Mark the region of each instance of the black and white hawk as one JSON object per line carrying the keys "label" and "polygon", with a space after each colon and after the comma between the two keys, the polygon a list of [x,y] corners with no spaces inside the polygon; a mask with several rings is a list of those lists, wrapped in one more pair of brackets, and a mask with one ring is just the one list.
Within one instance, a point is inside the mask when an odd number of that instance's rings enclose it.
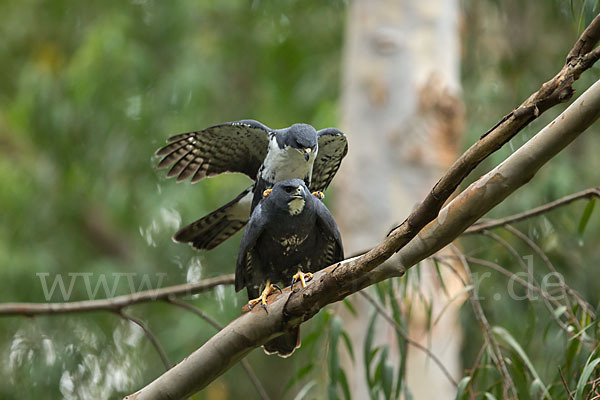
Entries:
{"label": "black and white hawk", "polygon": [[188,243],[198,249],[212,249],[233,235],[247,223],[252,209],[258,204],[264,190],[270,188],[278,181],[297,178],[302,179],[312,192],[322,192],[327,188],[339,168],[348,147],[345,135],[336,128],[328,128],[317,131],[309,124],[295,124],[285,129],[272,129],[255,120],[244,120],[215,125],[200,131],[181,134],[168,138],[168,144],[157,151],[157,155],[162,157],[157,168],[170,168],[166,177],[175,177],[178,183],[189,178],[193,184],[204,178],[228,172],[244,173],[256,182],[234,199],[211,213],[179,230],[173,237],[174,241]]}
{"label": "black and white hawk", "polygon": [[[273,284],[280,282],[288,283],[293,276],[292,286],[297,279],[305,286],[305,276],[311,277],[313,273],[343,259],[343,248],[340,232],[331,214],[322,201],[315,197],[301,179],[278,181],[253,211],[241,241],[235,272],[235,288],[237,292],[246,286],[251,308],[257,304],[261,304],[266,308],[266,299],[273,289]],[[299,345],[299,326],[264,344],[264,351],[270,354],[275,353],[283,357],[290,356]]]}

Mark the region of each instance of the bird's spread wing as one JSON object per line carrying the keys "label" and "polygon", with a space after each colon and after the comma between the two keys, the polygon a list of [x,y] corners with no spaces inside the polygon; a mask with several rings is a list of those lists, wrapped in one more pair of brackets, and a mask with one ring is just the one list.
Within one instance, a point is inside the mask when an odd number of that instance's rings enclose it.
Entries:
{"label": "bird's spread wing", "polygon": [[189,243],[195,248],[199,250],[210,250],[217,246],[232,236],[245,225],[249,218],[253,186],[251,186],[238,195],[236,198],[207,215],[182,228],[174,234],[173,239],[178,242]]}
{"label": "bird's spread wing", "polygon": [[242,237],[238,253],[235,275],[235,290],[239,291],[252,281],[252,274],[261,273],[260,266],[255,265],[258,261],[254,256],[254,246],[264,230],[266,219],[263,215],[261,204],[259,203],[252,213],[250,219]]}
{"label": "bird's spread wing", "polygon": [[340,131],[334,128],[326,128],[317,132],[318,136],[318,153],[314,163],[310,188],[313,191],[324,191],[329,185],[339,168],[343,157],[347,154],[348,146],[346,136]]}
{"label": "bird's spread wing", "polygon": [[227,172],[239,172],[248,175],[251,179],[255,179],[259,168],[263,162],[268,150],[269,136],[272,130],[259,122],[252,120],[243,120],[212,126],[201,131],[179,134],[168,139],[168,144],[157,151],[157,155],[162,157],[158,165],[158,169],[171,167],[166,177],[177,176],[177,182],[182,181],[190,177],[192,184],[204,178]]}
{"label": "bird's spread wing", "polygon": [[344,254],[341,236],[337,225],[332,215],[325,205],[319,200],[315,198],[317,221],[317,226],[324,239],[322,242],[325,247],[321,260],[319,260],[318,265],[323,268],[333,263],[344,259]]}

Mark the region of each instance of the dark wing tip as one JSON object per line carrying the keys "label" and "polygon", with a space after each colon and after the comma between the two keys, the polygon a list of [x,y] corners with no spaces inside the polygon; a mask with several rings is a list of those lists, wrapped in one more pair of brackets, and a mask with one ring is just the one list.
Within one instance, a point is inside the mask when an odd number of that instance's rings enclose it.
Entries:
{"label": "dark wing tip", "polygon": [[155,155],[159,156],[163,156],[169,154],[169,145],[167,145],[162,147],[155,152]]}
{"label": "dark wing tip", "polygon": [[317,130],[317,135],[320,136],[344,136],[345,138],[345,134],[340,130],[336,128],[330,127],[329,128],[325,128],[318,131]]}

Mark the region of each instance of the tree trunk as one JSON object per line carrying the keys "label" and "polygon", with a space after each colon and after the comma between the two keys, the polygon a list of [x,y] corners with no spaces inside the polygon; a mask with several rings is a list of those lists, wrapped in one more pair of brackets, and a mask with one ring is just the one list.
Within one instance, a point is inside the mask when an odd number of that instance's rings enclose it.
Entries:
{"label": "tree trunk", "polygon": [[[415,205],[424,198],[442,172],[455,158],[464,122],[463,106],[460,100],[459,63],[459,3],[454,0],[432,0],[425,2],[381,0],[354,0],[349,8],[345,48],[342,109],[342,125],[349,139],[349,152],[334,182],[336,218],[342,232],[346,254],[350,255],[371,247],[383,238],[391,228],[403,221]],[[419,350],[411,348],[409,352],[407,384],[416,400],[432,398],[443,399],[455,397],[455,388]],[[445,314],[431,334],[430,346],[455,376],[460,377],[459,351],[462,338],[457,318],[458,301]],[[362,349],[370,307],[355,296],[353,300],[361,317],[345,316],[345,329],[351,333],[355,349]],[[434,317],[447,300],[439,288],[435,273],[424,264],[422,274],[425,278],[420,289],[433,304]],[[355,398],[368,398],[363,361],[356,359],[356,364],[344,363]],[[426,320],[424,314],[417,314],[411,323],[409,335],[427,345]],[[393,330],[380,318],[377,342],[382,343],[395,343]],[[446,286],[457,288],[452,282],[453,277],[444,277]]]}

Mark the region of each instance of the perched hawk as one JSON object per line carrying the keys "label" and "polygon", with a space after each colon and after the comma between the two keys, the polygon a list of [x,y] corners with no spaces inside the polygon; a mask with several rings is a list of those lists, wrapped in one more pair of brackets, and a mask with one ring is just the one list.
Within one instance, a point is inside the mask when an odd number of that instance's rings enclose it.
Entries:
{"label": "perched hawk", "polygon": [[198,249],[212,249],[230,237],[247,223],[252,209],[258,204],[264,190],[271,187],[278,181],[296,178],[303,179],[311,191],[320,193],[327,188],[347,152],[347,140],[342,132],[334,128],[328,128],[317,131],[309,124],[295,124],[287,128],[274,130],[254,120],[244,120],[216,125],[200,131],[181,134],[168,139],[168,144],[157,151],[157,155],[162,157],[157,168],[171,167],[166,177],[176,176],[178,182],[191,178],[191,183],[226,172],[237,172],[245,174],[255,180],[254,184],[225,205],[200,219],[180,229],[173,237],[175,241],[187,243]]}
{"label": "perched hawk", "polygon": [[[274,283],[281,282],[288,283],[293,276],[292,284],[299,279],[304,287],[305,277],[344,258],[341,237],[337,226],[331,214],[322,201],[314,197],[302,179],[279,181],[253,211],[243,235],[238,255],[235,276],[235,288],[237,292],[246,286],[251,307],[260,303],[266,308],[266,297],[272,292]],[[283,357],[290,356],[299,345],[299,326],[264,344],[265,353],[276,353]],[[260,297],[260,288],[265,287]]]}

